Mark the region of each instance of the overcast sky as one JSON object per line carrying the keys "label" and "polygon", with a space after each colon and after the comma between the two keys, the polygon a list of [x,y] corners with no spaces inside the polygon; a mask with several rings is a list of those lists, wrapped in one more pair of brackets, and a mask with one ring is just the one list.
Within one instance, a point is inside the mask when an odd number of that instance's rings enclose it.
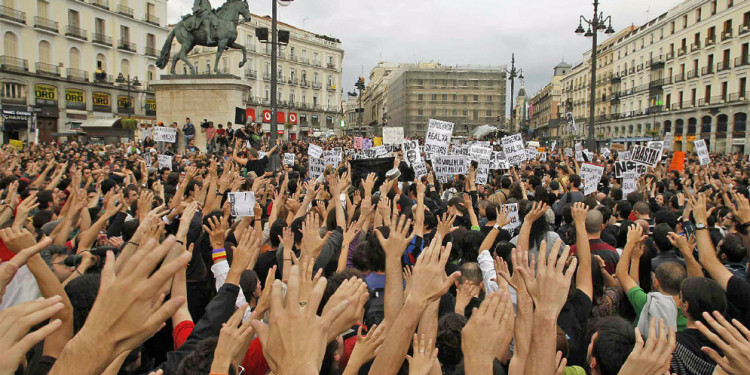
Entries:
{"label": "overcast sky", "polygon": [[[297,0],[286,7],[279,7],[279,20],[319,34],[325,34],[341,39],[345,53],[343,64],[343,90],[352,90],[357,77],[362,74],[367,78],[371,69],[380,61],[401,62],[436,61],[444,65],[469,64],[494,65],[510,64],[511,52],[516,54],[516,65],[524,71],[527,90],[531,95],[548,83],[554,66],[562,60],[574,64],[582,60],[582,53],[591,48],[591,40],[573,33],[578,24],[578,16],[583,14],[590,18],[593,11],[592,0],[473,0],[467,1],[445,0]],[[632,24],[640,26],[678,4],[681,0],[601,0],[600,10],[613,18],[613,26],[617,31]],[[170,23],[177,22],[182,14],[189,13],[194,0],[168,0],[168,16]],[[253,14],[271,15],[271,0],[248,0]],[[219,7],[224,0],[211,0],[213,7]]]}

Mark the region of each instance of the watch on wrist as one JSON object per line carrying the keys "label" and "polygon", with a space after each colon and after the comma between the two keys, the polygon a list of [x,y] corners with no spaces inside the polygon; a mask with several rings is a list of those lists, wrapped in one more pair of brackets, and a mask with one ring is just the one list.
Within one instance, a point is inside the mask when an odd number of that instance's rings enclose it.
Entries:
{"label": "watch on wrist", "polygon": [[696,223],[695,228],[697,230],[705,230],[709,228],[703,223]]}
{"label": "watch on wrist", "polygon": [[501,228],[498,224],[494,224],[496,225],[493,225],[493,229],[498,230],[502,229]]}

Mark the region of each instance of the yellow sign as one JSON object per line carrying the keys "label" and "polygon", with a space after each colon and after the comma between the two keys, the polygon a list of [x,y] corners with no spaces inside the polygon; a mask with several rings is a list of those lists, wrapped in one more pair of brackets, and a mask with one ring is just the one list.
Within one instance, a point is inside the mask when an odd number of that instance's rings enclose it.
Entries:
{"label": "yellow sign", "polygon": [[66,108],[71,109],[85,109],[86,99],[85,101],[86,96],[85,91],[78,89],[72,88],[68,88],[65,90]]}
{"label": "yellow sign", "polygon": [[53,86],[42,84],[36,84],[35,87],[35,94],[36,104],[40,106],[57,106],[57,88]]}
{"label": "yellow sign", "polygon": [[15,140],[11,139],[10,141],[9,139],[9,144],[13,147],[17,149],[18,151],[22,151],[24,146],[23,141],[19,140]]}
{"label": "yellow sign", "polygon": [[155,116],[156,114],[156,100],[153,98],[146,98],[145,101],[145,114],[149,116]]}
{"label": "yellow sign", "polygon": [[375,137],[373,140],[373,145],[376,146],[381,146],[382,144],[382,137]]}
{"label": "yellow sign", "polygon": [[111,111],[111,98],[110,94],[102,92],[95,92],[92,94],[93,110],[96,111],[107,112]]}
{"label": "yellow sign", "polygon": [[537,152],[546,152],[546,148],[544,147],[538,147],[537,150]]}

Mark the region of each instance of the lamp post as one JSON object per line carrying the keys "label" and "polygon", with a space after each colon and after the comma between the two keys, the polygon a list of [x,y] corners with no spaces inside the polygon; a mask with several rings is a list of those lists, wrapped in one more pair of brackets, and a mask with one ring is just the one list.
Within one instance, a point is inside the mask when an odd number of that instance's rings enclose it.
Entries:
{"label": "lamp post", "polygon": [[121,72],[116,79],[116,83],[122,84],[126,84],[127,88],[128,106],[128,118],[131,118],[133,113],[133,104],[131,98],[131,87],[137,88],[141,86],[141,84],[138,80],[137,76],[131,80],[129,73],[126,79]]}
{"label": "lamp post", "polygon": [[364,109],[362,106],[362,92],[365,88],[365,81],[364,77],[359,77],[355,84],[355,88],[359,91],[358,97],[359,95],[358,102],[358,107],[354,113],[358,113],[358,127],[361,133],[363,130],[363,115]]}
{"label": "lamp post", "polygon": [[[596,84],[597,38],[599,32],[603,30],[608,35],[613,34],[614,30],[611,25],[611,16],[604,17],[603,13],[598,11],[599,0],[594,0],[593,4],[594,8],[593,17],[591,20],[586,19],[583,15],[579,16],[579,25],[575,33],[580,35],[582,34],[586,37],[592,37],[591,61],[590,104],[589,124],[588,135],[588,150],[596,150],[595,129]],[[582,25],[584,22],[590,26],[585,33]]]}
{"label": "lamp post", "polygon": [[515,59],[514,54],[512,54],[511,69],[506,71],[509,77],[508,79],[511,81],[510,104],[510,123],[509,130],[513,131],[514,121],[514,97],[515,93],[514,88],[514,82],[516,78],[522,79],[524,78],[522,69],[516,69],[515,64]]}

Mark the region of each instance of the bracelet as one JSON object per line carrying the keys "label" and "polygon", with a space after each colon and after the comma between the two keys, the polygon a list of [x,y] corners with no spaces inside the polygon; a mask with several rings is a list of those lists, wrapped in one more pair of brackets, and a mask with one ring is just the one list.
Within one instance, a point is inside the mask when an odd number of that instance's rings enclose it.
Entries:
{"label": "bracelet", "polygon": [[179,244],[184,246],[186,244],[181,240],[177,239],[176,242],[179,243]]}
{"label": "bracelet", "polygon": [[132,241],[128,241],[128,243],[129,243],[136,246],[140,246],[141,245],[137,243]]}
{"label": "bracelet", "polygon": [[213,261],[217,261],[222,260],[227,258],[225,250],[221,252],[217,253],[212,253],[212,259]]}
{"label": "bracelet", "polygon": [[291,261],[291,258],[285,258],[282,260],[287,261]]}

